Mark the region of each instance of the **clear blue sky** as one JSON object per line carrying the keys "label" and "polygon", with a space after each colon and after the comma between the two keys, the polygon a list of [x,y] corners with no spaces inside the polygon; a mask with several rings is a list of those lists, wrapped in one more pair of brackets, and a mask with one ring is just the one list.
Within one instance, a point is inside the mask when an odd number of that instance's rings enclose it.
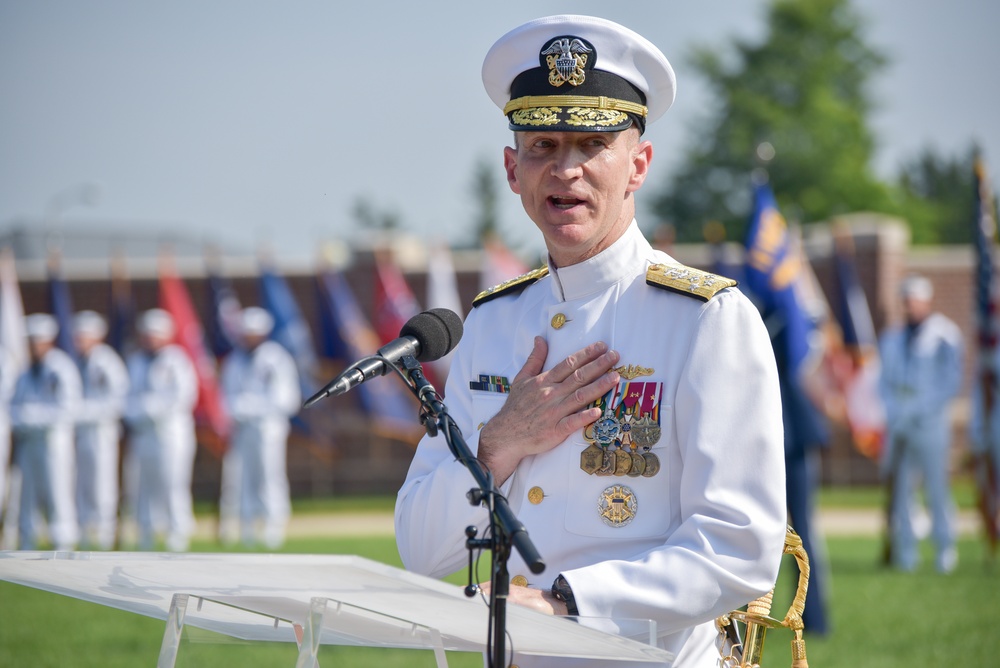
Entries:
{"label": "clear blue sky", "polygon": [[[63,226],[135,227],[153,233],[167,230],[249,251],[266,242],[285,258],[309,260],[318,241],[355,235],[351,209],[357,196],[368,197],[377,208],[398,212],[407,231],[429,238],[471,239],[468,221],[476,206],[471,191],[472,166],[483,157],[496,161],[499,180],[501,147],[510,141],[505,121],[483,91],[479,74],[483,55],[498,36],[527,19],[565,11],[599,14],[636,29],[661,47],[678,72],[678,99],[673,109],[646,133],[656,149],[652,186],[664,183],[686,143],[685,129],[708,103],[703,86],[684,61],[693,44],[722,45],[735,36],[761,36],[766,3],[762,0],[731,0],[632,2],[382,2],[190,0],[151,4],[126,0],[7,0],[0,9],[0,232],[17,219],[42,219],[55,198],[63,197]],[[978,140],[995,174],[1000,172],[1000,42],[1000,4],[992,0],[855,0],[855,7],[871,19],[868,41],[892,59],[872,87],[880,109],[871,121],[879,142],[875,168],[885,177],[927,145],[954,156]],[[537,235],[513,195],[503,190],[503,227],[510,239],[538,249]],[[64,194],[89,183],[98,184],[101,195],[94,205],[75,204]]]}

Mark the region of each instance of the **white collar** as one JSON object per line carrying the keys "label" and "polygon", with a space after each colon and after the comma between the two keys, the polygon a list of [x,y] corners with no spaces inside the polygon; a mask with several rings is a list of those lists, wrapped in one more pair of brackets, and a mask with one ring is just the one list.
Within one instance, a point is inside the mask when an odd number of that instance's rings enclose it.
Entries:
{"label": "white collar", "polygon": [[639,229],[637,222],[633,219],[629,226],[619,239],[602,252],[582,262],[562,268],[556,268],[549,258],[549,271],[553,278],[552,287],[554,296],[561,301],[571,301],[602,292],[615,284],[646,270],[647,262],[652,248]]}

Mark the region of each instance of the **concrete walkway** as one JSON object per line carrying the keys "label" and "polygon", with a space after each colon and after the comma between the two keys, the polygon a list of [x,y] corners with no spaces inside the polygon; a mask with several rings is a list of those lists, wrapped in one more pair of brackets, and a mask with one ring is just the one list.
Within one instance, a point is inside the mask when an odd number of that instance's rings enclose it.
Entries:
{"label": "concrete walkway", "polygon": [[[288,538],[393,536],[394,532],[393,515],[387,512],[366,512],[362,513],[303,513],[292,517],[288,530]],[[882,512],[872,509],[827,509],[820,512],[818,523],[823,534],[829,536],[864,536],[881,535],[884,527],[884,518]],[[960,511],[958,518],[958,535],[979,535],[982,531],[980,519],[974,511]],[[211,540],[217,529],[215,517],[200,517],[197,522],[196,537]]]}

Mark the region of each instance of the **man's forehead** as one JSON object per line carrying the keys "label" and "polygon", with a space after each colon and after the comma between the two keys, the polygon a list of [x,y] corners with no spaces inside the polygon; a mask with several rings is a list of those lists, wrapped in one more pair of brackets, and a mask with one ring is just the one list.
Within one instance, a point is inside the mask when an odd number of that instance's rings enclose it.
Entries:
{"label": "man's forehead", "polygon": [[634,137],[634,142],[638,142],[640,135],[638,129],[634,126],[622,130],[610,132],[606,131],[592,131],[588,132],[572,131],[514,131],[515,142],[522,144],[537,140],[541,138],[550,138],[559,142],[576,142],[585,141],[593,137],[601,137],[612,143],[622,140],[628,140]]}

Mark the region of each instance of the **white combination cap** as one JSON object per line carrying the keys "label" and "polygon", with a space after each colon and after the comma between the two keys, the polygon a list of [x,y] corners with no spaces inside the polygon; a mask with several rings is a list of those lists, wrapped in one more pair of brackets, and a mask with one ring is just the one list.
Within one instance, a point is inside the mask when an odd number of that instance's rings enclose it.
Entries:
{"label": "white combination cap", "polygon": [[901,286],[901,293],[904,298],[910,298],[928,302],[933,296],[934,289],[930,280],[923,276],[915,274],[911,274],[905,278]]}
{"label": "white combination cap", "polygon": [[556,15],[537,19],[517,27],[500,38],[487,53],[482,68],[483,83],[492,101],[508,116],[510,129],[517,131],[551,130],[556,131],[620,131],[635,124],[642,134],[646,124],[661,117],[674,102],[677,81],[672,67],[661,51],[647,39],[627,28],[603,18],[574,15]]}
{"label": "white combination cap", "polygon": [[242,310],[240,325],[242,334],[248,336],[267,336],[272,330],[274,326],[274,320],[270,313],[264,309],[259,307],[248,307]]}
{"label": "white combination cap", "polygon": [[59,333],[59,326],[57,320],[50,314],[39,313],[30,315],[25,318],[25,328],[26,334],[29,340],[40,341],[53,341]]}
{"label": "white combination cap", "polygon": [[140,334],[169,338],[173,336],[175,331],[175,325],[172,316],[164,310],[156,308],[145,311],[138,320],[137,329]]}
{"label": "white combination cap", "polygon": [[101,339],[107,334],[107,325],[105,319],[99,314],[92,310],[84,310],[75,314],[73,320],[73,331],[75,335]]}

